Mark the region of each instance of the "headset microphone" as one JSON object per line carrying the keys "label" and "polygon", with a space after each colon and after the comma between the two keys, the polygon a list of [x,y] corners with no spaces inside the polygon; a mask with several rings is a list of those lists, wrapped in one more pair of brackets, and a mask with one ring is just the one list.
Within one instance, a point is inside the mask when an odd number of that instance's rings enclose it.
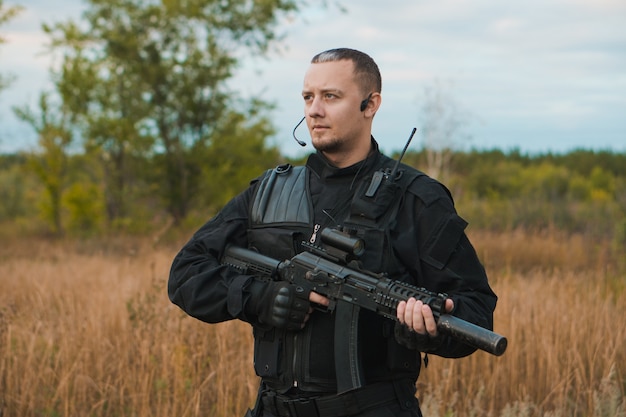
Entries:
{"label": "headset microphone", "polygon": [[306,145],[306,143],[296,137],[296,130],[305,119],[305,117],[303,117],[297,124],[294,128],[292,134],[294,139],[300,146],[305,147]]}

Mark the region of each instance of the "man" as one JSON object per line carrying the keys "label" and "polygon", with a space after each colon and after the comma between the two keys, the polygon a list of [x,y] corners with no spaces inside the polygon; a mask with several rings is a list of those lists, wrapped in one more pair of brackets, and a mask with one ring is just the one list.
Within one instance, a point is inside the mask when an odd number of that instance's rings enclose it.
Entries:
{"label": "man", "polygon": [[265,417],[336,417],[421,416],[414,386],[421,366],[421,352],[454,358],[469,355],[474,349],[438,332],[431,308],[412,298],[397,305],[397,323],[368,311],[360,311],[359,340],[365,383],[363,387],[338,393],[334,345],[334,328],[343,325],[337,315],[311,308],[317,305],[328,305],[328,300],[315,292],[304,293],[290,284],[260,276],[243,275],[219,262],[227,245],[251,248],[275,259],[285,260],[304,250],[303,241],[318,245],[321,229],[339,226],[350,230],[365,241],[365,252],[360,258],[364,268],[374,272],[386,272],[390,278],[449,295],[444,305],[447,312],[491,330],[496,297],[489,286],[485,272],[464,232],[467,223],[456,214],[449,192],[444,186],[411,167],[401,164],[388,194],[383,194],[379,173],[389,174],[396,162],[380,153],[371,132],[373,118],[381,104],[381,78],[377,65],[367,54],[341,47],[315,55],[305,76],[302,93],[306,121],[313,145],[317,151],[309,157],[305,167],[280,166],[252,182],[249,188],[229,202],[221,212],[199,229],[174,259],[168,287],[170,299],[190,315],[210,323],[239,319],[252,324],[255,340],[254,365],[261,382],[257,404],[249,415]]}

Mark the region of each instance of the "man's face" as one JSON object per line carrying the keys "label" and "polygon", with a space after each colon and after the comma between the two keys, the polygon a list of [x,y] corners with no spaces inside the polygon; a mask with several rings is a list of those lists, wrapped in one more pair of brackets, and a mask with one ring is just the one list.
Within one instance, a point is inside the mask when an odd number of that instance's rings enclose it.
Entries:
{"label": "man's face", "polygon": [[360,109],[360,104],[364,98],[363,93],[357,84],[354,77],[354,63],[348,59],[339,61],[311,64],[305,76],[302,94],[305,105],[305,115],[313,146],[318,150],[328,154],[349,153],[362,141],[366,140],[369,145],[370,138],[370,128]]}

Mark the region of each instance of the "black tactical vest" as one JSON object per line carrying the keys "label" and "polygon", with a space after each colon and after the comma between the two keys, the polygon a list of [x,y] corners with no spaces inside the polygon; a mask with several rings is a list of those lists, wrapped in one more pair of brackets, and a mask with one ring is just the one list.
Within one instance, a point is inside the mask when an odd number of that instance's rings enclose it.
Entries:
{"label": "black tactical vest", "polygon": [[[250,247],[276,259],[288,259],[303,250],[301,243],[310,236],[313,225],[313,208],[309,192],[309,174],[306,167],[283,165],[266,172],[260,180],[250,209],[248,239]],[[401,276],[405,269],[393,255],[390,239],[390,232],[407,187],[417,178],[424,174],[413,169],[401,170],[393,180],[384,177],[385,172],[389,173],[395,161],[380,154],[379,170],[362,181],[356,188],[351,200],[340,217],[343,221],[342,226],[348,228],[365,241],[366,252],[360,258],[364,268],[374,272],[386,272],[390,276]],[[361,311],[363,330],[358,333],[363,336],[362,345],[366,347],[363,361],[368,383],[400,376],[416,378],[419,373],[420,361],[418,352],[409,350],[396,343],[393,334],[394,322],[368,311]],[[255,341],[255,370],[271,388],[277,391],[285,391],[294,386],[289,368],[308,369],[309,363],[293,363],[292,352],[286,353],[296,337],[307,337],[306,328],[296,334],[284,331],[254,329]],[[308,391],[332,392],[336,389],[334,376],[325,375],[299,379],[299,388]],[[306,355],[293,355],[302,361],[306,361]]]}

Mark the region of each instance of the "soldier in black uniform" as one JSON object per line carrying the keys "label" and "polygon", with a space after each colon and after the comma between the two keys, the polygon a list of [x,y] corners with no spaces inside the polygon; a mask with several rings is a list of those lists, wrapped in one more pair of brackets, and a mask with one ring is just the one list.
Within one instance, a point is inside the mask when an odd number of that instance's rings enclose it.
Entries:
{"label": "soldier in black uniform", "polygon": [[399,304],[396,322],[367,311],[360,311],[359,340],[365,384],[360,388],[338,393],[334,348],[334,328],[341,324],[335,314],[312,309],[315,304],[328,305],[328,300],[315,292],[301,293],[290,284],[260,276],[243,275],[219,262],[228,244],[249,248],[279,260],[288,259],[303,250],[302,242],[318,243],[320,231],[327,227],[340,226],[351,230],[364,240],[366,249],[361,259],[364,268],[374,272],[386,272],[391,278],[448,295],[444,309],[453,315],[491,330],[497,297],[490,288],[484,269],[464,231],[467,224],[456,212],[450,193],[443,185],[411,167],[400,164],[391,193],[371,199],[371,189],[376,187],[376,172],[389,172],[395,162],[381,153],[371,133],[372,121],[381,103],[381,78],[377,65],[368,55],[352,49],[338,48],[315,55],[305,76],[302,93],[306,123],[315,149],[304,167],[280,166],[263,174],[196,232],[173,260],[168,287],[169,298],[188,314],[209,324],[238,318],[252,325],[255,339],[254,365],[261,382],[257,404],[248,415],[259,417],[351,417],[421,416],[415,388],[423,353],[455,358],[471,354],[475,349],[438,332],[431,308],[412,298]]}

